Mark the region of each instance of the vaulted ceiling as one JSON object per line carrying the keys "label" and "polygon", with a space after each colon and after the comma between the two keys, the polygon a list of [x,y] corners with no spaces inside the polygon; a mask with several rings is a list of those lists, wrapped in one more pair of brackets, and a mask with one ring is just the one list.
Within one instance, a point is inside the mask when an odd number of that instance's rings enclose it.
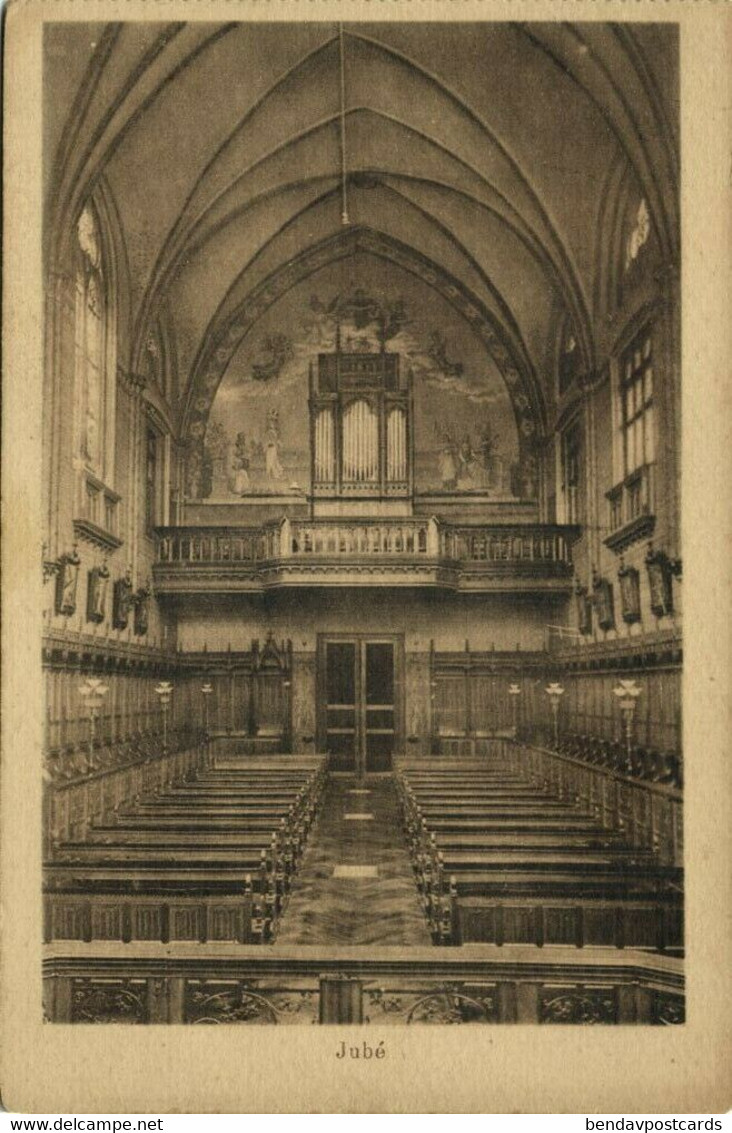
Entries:
{"label": "vaulted ceiling", "polygon": [[[484,319],[521,375],[539,414],[550,397],[551,353],[559,319],[571,318],[587,368],[594,366],[598,251],[608,186],[623,168],[648,204],[662,256],[677,258],[677,45],[674,25],[528,24],[258,24],[73,23],[47,26],[46,182],[51,256],[91,191],[102,188],[116,210],[128,281],[122,365],[136,370],[149,324],[163,312],[171,320],[183,414],[204,377],[213,382],[209,356],[218,351],[221,372],[260,308],[287,287],[293,262],[297,279],[350,246],[377,246],[386,261],[391,248],[415,272],[460,295],[463,316]],[[348,223],[344,226],[344,169]]]}

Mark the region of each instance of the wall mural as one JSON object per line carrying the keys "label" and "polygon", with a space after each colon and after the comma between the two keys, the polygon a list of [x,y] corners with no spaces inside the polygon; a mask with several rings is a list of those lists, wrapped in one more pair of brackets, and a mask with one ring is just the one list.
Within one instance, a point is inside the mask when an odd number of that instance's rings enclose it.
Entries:
{"label": "wall mural", "polygon": [[333,262],[290,290],[266,312],[233,355],[213,402],[203,443],[188,455],[187,496],[212,500],[307,494],[310,486],[310,427],[308,405],[308,374],[319,353],[334,352],[339,329],[342,351],[352,353],[386,351],[398,354],[403,374],[411,370],[414,389],[415,491],[425,493],[479,493],[499,497],[536,495],[536,466],[529,449],[519,461],[519,442],[512,404],[498,369],[472,328],[441,295],[406,270],[359,251],[344,261]]}

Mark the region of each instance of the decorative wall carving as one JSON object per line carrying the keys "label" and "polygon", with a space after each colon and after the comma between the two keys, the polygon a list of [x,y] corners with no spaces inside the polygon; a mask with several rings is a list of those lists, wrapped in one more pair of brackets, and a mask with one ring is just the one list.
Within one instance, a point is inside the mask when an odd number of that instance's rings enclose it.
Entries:
{"label": "decorative wall carving", "polygon": [[611,988],[572,988],[564,989],[545,987],[540,991],[540,1007],[539,1022],[558,1024],[614,1024],[617,1020],[617,1004],[615,991]]}
{"label": "decorative wall carving", "polygon": [[386,1024],[429,1025],[456,1025],[470,1023],[498,1023],[497,998],[494,986],[468,984],[464,982],[452,982],[430,987],[424,985],[366,988],[364,994],[367,1013],[364,1022],[379,1026]]}
{"label": "decorative wall carving", "polygon": [[149,1022],[148,1017],[146,998],[147,985],[145,980],[124,979],[110,980],[79,979],[73,981],[71,1015],[71,1021],[75,1023],[114,1023],[141,1024]]}
{"label": "decorative wall carving", "polygon": [[68,617],[72,616],[76,611],[78,582],[80,559],[75,546],[72,552],[61,555],[58,561],[58,568],[56,574],[55,609],[57,614]]}
{"label": "decorative wall carving", "polygon": [[221,1024],[226,1023],[249,1024],[276,1024],[278,1020],[278,1013],[270,1000],[258,992],[249,988],[245,983],[225,984],[209,982],[188,981],[186,987],[185,1010],[185,1022],[197,1024]]}
{"label": "decorative wall carving", "polygon": [[651,542],[645,561],[648,575],[651,600],[651,610],[657,618],[667,616],[673,612],[673,588],[672,579],[674,572],[674,567],[666,554],[662,551],[654,550]]}
{"label": "decorative wall carving", "polygon": [[98,624],[104,622],[106,614],[106,605],[108,585],[110,574],[106,564],[101,567],[96,567],[88,572],[87,595],[87,620]]}
{"label": "decorative wall carving", "polygon": [[607,580],[595,574],[593,580],[593,601],[599,627],[605,631],[615,628],[614,600],[612,584]]}
{"label": "decorative wall carving", "polygon": [[[324,975],[317,957],[278,962],[276,975],[253,978],[253,960],[228,951],[213,959],[197,958],[198,972],[166,973],[166,959],[110,959],[106,965],[100,956],[91,961],[82,956],[46,960],[43,996],[53,1022],[133,1022],[265,1025],[303,1025],[360,1022],[374,1026],[541,1023],[580,1025],[627,1024],[676,1025],[684,1021],[683,984],[680,968],[666,960],[662,971],[649,953],[629,973],[588,953],[574,962],[553,961],[548,954],[540,961],[520,965],[507,956],[487,962],[491,970],[486,979],[474,973],[476,959],[461,959],[458,949],[451,961],[435,959],[420,974],[408,957],[383,961],[368,956],[333,975]],[[592,983],[576,981],[574,971],[577,964],[594,968]],[[343,986],[346,995],[333,995],[334,984]],[[556,974],[550,983],[547,976],[548,963]],[[87,972],[90,961],[98,967],[94,975]]]}
{"label": "decorative wall carving", "polygon": [[620,589],[622,616],[627,625],[639,622],[641,617],[640,600],[640,578],[638,570],[632,567],[628,567],[622,562],[618,574]]}
{"label": "decorative wall carving", "polygon": [[683,997],[666,994],[662,992],[656,992],[654,996],[653,1011],[653,1022],[663,1025],[680,1025],[685,1023],[685,1002]]}
{"label": "decorative wall carving", "polygon": [[134,631],[137,636],[142,636],[147,634],[149,625],[149,604],[151,591],[149,587],[141,587],[131,598],[132,605],[134,606]]}
{"label": "decorative wall carving", "polygon": [[115,629],[126,629],[129,621],[129,616],[133,603],[133,594],[131,578],[129,573],[124,577],[119,579],[114,583],[113,594],[113,615],[112,624]]}
{"label": "decorative wall carving", "polygon": [[467,995],[459,985],[446,985],[444,990],[430,993],[417,1001],[407,1013],[406,1024],[422,1024],[449,1025],[472,1023],[487,1023],[496,1021],[496,1002],[494,994],[486,994],[479,997],[473,994]]}

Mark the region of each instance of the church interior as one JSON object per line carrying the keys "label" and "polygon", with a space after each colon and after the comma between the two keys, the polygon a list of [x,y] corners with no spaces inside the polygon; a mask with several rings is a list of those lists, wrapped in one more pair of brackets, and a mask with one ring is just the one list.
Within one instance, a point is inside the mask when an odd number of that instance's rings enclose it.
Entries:
{"label": "church interior", "polygon": [[684,1021],[682,832],[678,31],[672,23],[53,23],[44,32],[45,355],[44,394],[44,977],[46,1018],[54,1023],[678,1024]]}

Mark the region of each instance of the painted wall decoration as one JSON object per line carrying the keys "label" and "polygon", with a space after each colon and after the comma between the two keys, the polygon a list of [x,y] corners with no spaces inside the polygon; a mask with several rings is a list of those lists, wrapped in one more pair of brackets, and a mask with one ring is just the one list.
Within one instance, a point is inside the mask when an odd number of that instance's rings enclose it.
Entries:
{"label": "painted wall decoration", "polygon": [[342,351],[371,353],[385,350],[399,355],[402,372],[411,371],[414,391],[415,491],[424,494],[447,493],[534,497],[537,490],[537,467],[526,436],[519,437],[514,410],[505,383],[485,346],[471,326],[439,293],[408,271],[360,250],[343,260],[329,264],[286,292],[258,321],[234,354],[215,396],[202,443],[192,442],[187,461],[187,496],[218,501],[288,495],[306,495],[310,489],[310,424],[308,402],[308,371],[320,353],[334,352],[338,334]]}

